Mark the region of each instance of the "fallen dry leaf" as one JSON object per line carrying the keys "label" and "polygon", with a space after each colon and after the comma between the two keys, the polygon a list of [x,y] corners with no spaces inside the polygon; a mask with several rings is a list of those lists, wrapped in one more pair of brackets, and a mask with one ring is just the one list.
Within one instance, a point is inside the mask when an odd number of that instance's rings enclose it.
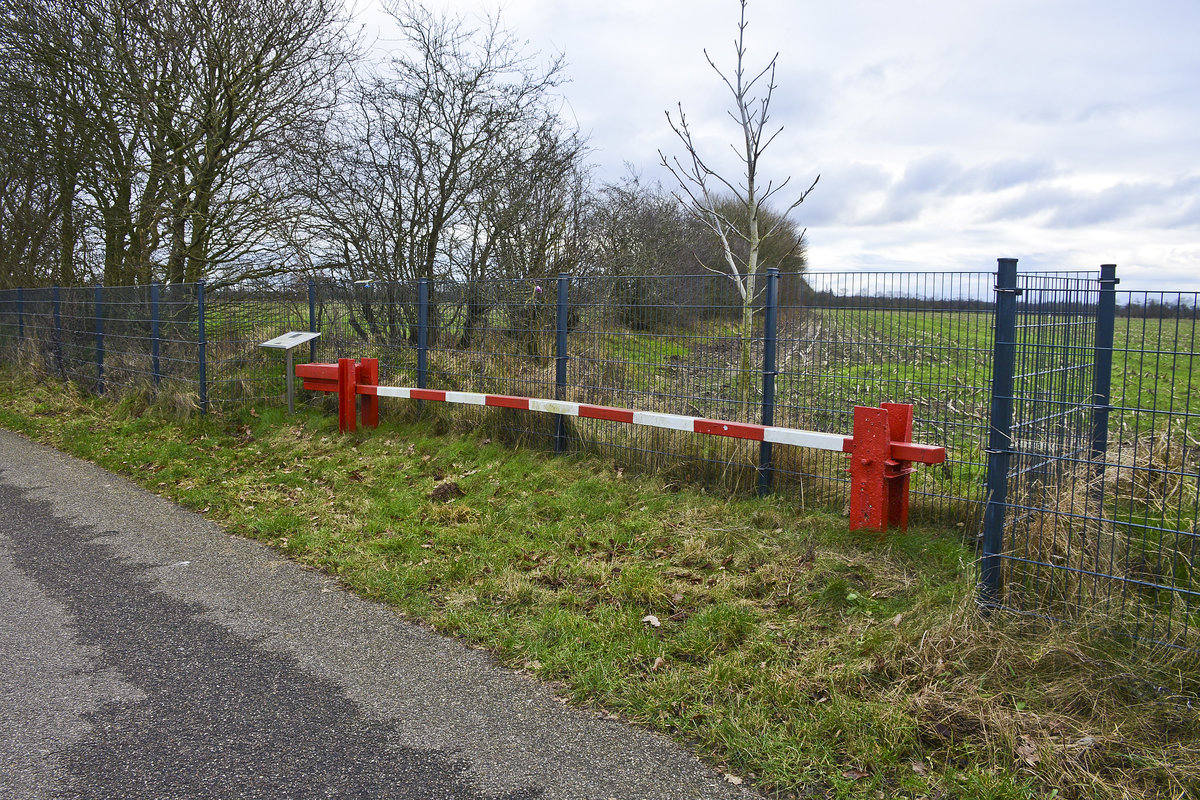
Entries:
{"label": "fallen dry leaf", "polygon": [[729,783],[735,785],[739,785],[743,784],[744,780],[740,777],[726,772],[723,776],[724,780]]}
{"label": "fallen dry leaf", "polygon": [[655,628],[661,627],[661,623],[657,616],[650,614],[642,618],[641,622],[647,624]]}
{"label": "fallen dry leaf", "polygon": [[664,666],[665,662],[663,658],[660,656],[656,658],[651,666],[651,671],[657,671]]}
{"label": "fallen dry leaf", "polygon": [[910,764],[913,772],[921,776],[925,776],[928,774],[928,770],[923,762],[914,760]]}
{"label": "fallen dry leaf", "polygon": [[841,773],[843,777],[849,780],[858,780],[864,778],[869,777],[869,773],[858,769],[849,769]]}
{"label": "fallen dry leaf", "polygon": [[1029,766],[1036,766],[1040,761],[1040,757],[1036,745],[1030,740],[1028,736],[1021,736],[1021,742],[1016,749],[1016,754]]}

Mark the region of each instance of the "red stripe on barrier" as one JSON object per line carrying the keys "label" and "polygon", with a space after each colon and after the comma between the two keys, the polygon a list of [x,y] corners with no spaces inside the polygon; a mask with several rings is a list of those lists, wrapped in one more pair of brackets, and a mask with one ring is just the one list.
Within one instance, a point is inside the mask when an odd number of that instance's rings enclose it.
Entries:
{"label": "red stripe on barrier", "polygon": [[579,409],[579,416],[581,417],[627,423],[633,423],[635,413],[631,410],[602,406],[580,404]]}
{"label": "red stripe on barrier", "polygon": [[446,391],[421,389],[417,388],[410,389],[410,399],[438,401],[445,401]]}
{"label": "red stripe on barrier", "polygon": [[699,433],[715,435],[759,441],[763,441],[765,432],[764,426],[759,425],[745,424],[706,419],[695,419],[693,431]]}
{"label": "red stripe on barrier", "polygon": [[485,405],[492,407],[498,407],[522,410],[529,410],[529,398],[521,397],[498,395],[490,395],[485,395]]}

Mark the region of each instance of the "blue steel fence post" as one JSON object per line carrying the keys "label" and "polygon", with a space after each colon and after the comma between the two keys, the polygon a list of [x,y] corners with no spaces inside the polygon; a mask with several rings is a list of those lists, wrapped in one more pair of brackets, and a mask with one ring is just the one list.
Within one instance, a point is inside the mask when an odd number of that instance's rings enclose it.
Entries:
{"label": "blue steel fence post", "polygon": [[23,288],[17,288],[17,295],[18,329],[18,343],[23,342],[24,336],[24,305]]}
{"label": "blue steel fence post", "polygon": [[205,324],[205,283],[203,279],[196,282],[197,302],[198,340],[199,393],[201,414],[206,416],[208,412],[207,369],[207,346]]}
{"label": "blue steel fence post", "polygon": [[94,292],[94,301],[95,323],[97,382],[97,394],[103,394],[105,390],[104,367],[104,339],[103,316],[103,285],[96,285]]}
{"label": "blue steel fence post", "polygon": [[[764,344],[762,374],[763,386],[761,422],[765,426],[774,426],[776,365],[777,325],[779,270],[771,267],[767,272],[764,329]],[[770,442],[763,441],[760,445],[758,476],[758,496],[765,496],[770,493],[773,481],[772,446]]]}
{"label": "blue steel fence post", "polygon": [[[308,295],[309,317],[309,331],[314,333],[317,331],[316,316],[316,281],[310,278],[307,285]],[[310,340],[310,362],[316,362],[316,339]]]}
{"label": "blue steel fence post", "polygon": [[1001,554],[1003,546],[1010,460],[1011,454],[1016,335],[1017,283],[1017,259],[1001,258],[998,262],[997,278],[995,288],[995,328],[986,485],[987,502],[984,517],[980,578],[980,603],[985,607],[997,607],[1001,600],[1002,566]]}
{"label": "blue steel fence post", "polygon": [[1111,384],[1115,321],[1115,287],[1118,282],[1115,264],[1105,264],[1101,266],[1099,297],[1094,340],[1094,369],[1091,430],[1091,458],[1096,466],[1096,475],[1102,475],[1107,451]]}
{"label": "blue steel fence post", "polygon": [[[423,389],[427,387],[428,324],[429,308],[429,283],[427,278],[421,278],[418,282],[418,342],[417,365],[417,387]],[[424,401],[418,401],[418,413],[424,413]]]}
{"label": "blue steel fence post", "polygon": [[156,388],[160,385],[161,380],[160,357],[160,311],[159,307],[160,289],[158,282],[152,282],[150,286],[151,326],[152,372],[153,381]]}
{"label": "blue steel fence post", "polygon": [[[560,401],[565,400],[567,375],[568,323],[568,297],[569,275],[560,272],[557,279],[556,334],[556,360],[555,399]],[[567,448],[566,421],[564,415],[556,414],[555,453],[563,453]]]}
{"label": "blue steel fence post", "polygon": [[62,336],[61,309],[61,291],[58,285],[52,286],[52,296],[54,331],[53,340],[56,366],[61,378],[66,378],[63,363]]}
{"label": "blue steel fence post", "polygon": [[422,389],[427,388],[428,325],[429,309],[429,280],[421,277],[418,284],[418,347],[417,386]]}

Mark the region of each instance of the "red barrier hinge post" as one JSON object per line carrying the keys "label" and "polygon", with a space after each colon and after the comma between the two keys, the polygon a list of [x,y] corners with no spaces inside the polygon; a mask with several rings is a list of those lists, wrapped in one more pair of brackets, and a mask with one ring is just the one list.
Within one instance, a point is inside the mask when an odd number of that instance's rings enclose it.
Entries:
{"label": "red barrier hinge post", "polygon": [[[379,382],[379,371],[378,358],[363,358],[358,363],[356,370],[357,387],[356,392],[363,386],[377,387]],[[374,394],[360,394],[362,424],[364,428],[377,428],[379,424],[378,410],[379,406],[379,397]]]}
{"label": "red barrier hinge post", "polygon": [[362,395],[361,406],[362,426],[371,428],[378,427],[378,397],[374,394],[379,378],[379,366],[377,358],[364,358],[358,361],[351,359],[339,359],[337,364],[315,363],[297,365],[295,369],[297,375],[303,379],[303,388],[307,390],[330,392],[338,394],[338,419],[340,432],[351,432],[356,430],[358,413],[358,397]]}
{"label": "red barrier hinge post", "polygon": [[356,431],[357,419],[356,364],[354,359],[339,359],[337,365],[338,410],[339,431],[343,433]]}
{"label": "red barrier hinge post", "polygon": [[913,470],[910,461],[895,458],[893,444],[911,443],[913,420],[913,407],[907,404],[884,403],[882,408],[854,407],[854,432],[850,457],[851,491],[849,526],[851,530],[865,529],[884,532],[892,525],[907,530],[909,502],[909,476]]}

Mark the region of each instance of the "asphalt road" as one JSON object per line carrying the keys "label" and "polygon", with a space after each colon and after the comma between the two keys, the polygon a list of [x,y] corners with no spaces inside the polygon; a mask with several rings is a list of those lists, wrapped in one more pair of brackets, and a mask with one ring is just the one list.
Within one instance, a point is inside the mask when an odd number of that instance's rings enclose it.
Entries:
{"label": "asphalt road", "polygon": [[517,800],[562,798],[656,800],[752,797],[664,738],[563,705],[546,686],[496,666],[487,655],[413,625],[385,607],[358,599],[321,574],[305,570],[256,543],[230,536],[211,523],[94,466],[0,430],[0,798],[148,798],[392,798]]}

